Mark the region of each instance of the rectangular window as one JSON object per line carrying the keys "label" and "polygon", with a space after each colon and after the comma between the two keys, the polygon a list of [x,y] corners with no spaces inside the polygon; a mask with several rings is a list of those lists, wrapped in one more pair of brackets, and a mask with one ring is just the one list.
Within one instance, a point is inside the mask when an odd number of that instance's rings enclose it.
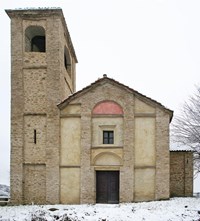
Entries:
{"label": "rectangular window", "polygon": [[114,131],[103,131],[103,144],[114,144]]}
{"label": "rectangular window", "polygon": [[37,136],[36,129],[34,129],[34,144],[36,144],[37,140]]}

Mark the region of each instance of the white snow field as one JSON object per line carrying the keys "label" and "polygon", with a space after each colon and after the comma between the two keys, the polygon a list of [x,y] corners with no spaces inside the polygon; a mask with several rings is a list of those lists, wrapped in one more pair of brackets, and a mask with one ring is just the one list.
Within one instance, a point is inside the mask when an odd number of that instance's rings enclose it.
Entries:
{"label": "white snow field", "polygon": [[144,220],[151,221],[187,221],[200,221],[200,198],[174,198],[164,201],[159,201],[136,203],[118,204],[110,205],[112,204],[80,205],[45,205],[37,206],[39,205],[25,206],[8,206],[0,207],[0,221],[55,221],[53,220],[62,221],[76,221],[80,220],[97,221],[144,221]]}

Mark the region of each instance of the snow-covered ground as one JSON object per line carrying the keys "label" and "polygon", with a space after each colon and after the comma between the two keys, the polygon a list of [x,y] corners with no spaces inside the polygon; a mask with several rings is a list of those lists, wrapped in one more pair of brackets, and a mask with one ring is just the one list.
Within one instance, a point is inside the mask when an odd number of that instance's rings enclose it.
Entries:
{"label": "snow-covered ground", "polygon": [[6,185],[0,184],[0,197],[6,197],[4,196],[9,197],[10,193],[10,187]]}
{"label": "snow-covered ground", "polygon": [[76,221],[80,220],[93,221],[145,221],[143,220],[152,221],[193,221],[200,221],[200,198],[174,198],[169,200],[163,201],[146,202],[140,203],[135,203],[112,205],[105,204],[87,205],[57,205],[35,206],[37,205],[29,206],[12,206],[0,207],[0,221],[55,221],[53,220],[62,221]]}

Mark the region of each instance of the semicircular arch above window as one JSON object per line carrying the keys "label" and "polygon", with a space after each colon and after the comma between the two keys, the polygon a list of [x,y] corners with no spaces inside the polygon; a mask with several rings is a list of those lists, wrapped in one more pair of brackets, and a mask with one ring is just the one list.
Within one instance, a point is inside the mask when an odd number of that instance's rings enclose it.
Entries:
{"label": "semicircular arch above window", "polygon": [[123,114],[123,110],[121,106],[115,102],[113,101],[103,101],[99,103],[93,108],[92,114],[102,114],[105,115],[103,114],[115,115],[113,114],[119,115]]}

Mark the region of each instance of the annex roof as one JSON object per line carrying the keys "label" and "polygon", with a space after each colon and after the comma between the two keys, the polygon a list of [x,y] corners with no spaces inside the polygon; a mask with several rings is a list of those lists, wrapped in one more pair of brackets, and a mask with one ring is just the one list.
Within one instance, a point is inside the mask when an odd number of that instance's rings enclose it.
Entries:
{"label": "annex roof", "polygon": [[185,150],[183,149],[184,150],[179,149],[181,150],[171,150],[170,148],[170,152],[195,152],[192,150]]}

